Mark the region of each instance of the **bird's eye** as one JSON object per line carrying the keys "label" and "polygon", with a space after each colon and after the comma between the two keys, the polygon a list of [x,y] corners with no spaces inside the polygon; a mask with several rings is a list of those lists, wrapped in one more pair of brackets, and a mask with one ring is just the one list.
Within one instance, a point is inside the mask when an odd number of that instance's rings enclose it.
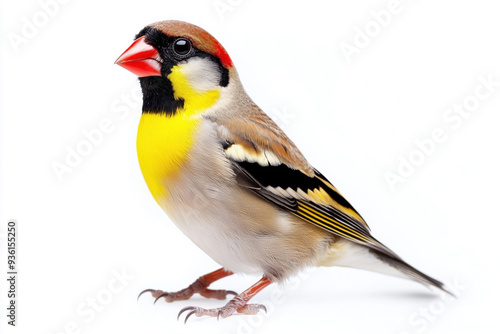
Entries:
{"label": "bird's eye", "polygon": [[184,38],[180,38],[175,41],[173,45],[173,49],[176,54],[177,55],[182,57],[188,55],[192,49],[192,45],[190,41]]}

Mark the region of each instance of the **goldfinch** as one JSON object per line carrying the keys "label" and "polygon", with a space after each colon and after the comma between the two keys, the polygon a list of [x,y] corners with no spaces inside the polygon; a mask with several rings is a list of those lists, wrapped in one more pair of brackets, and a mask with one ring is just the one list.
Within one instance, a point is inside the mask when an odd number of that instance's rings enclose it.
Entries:
{"label": "goldfinch", "polygon": [[[311,165],[284,132],[252,101],[243,88],[231,58],[218,41],[200,27],[180,21],[162,21],[147,26],[139,32],[131,45],[115,62],[138,76],[143,94],[143,107],[137,135],[137,153],[142,174],[154,199],[183,233],[223,268],[199,278],[187,288],[177,292],[148,289],[156,299],[164,298],[167,302],[189,299],[195,292],[209,298],[225,299],[229,295],[236,295],[223,307],[211,309],[188,307],[181,310],[178,317],[187,311],[185,321],[192,315],[225,318],[235,313],[254,314],[266,309],[264,305],[248,303],[258,292],[274,282],[281,282],[308,266],[341,266],[359,268],[409,279],[448,292],[443,284],[412,267],[371,235],[370,229],[362,217],[329,181]],[[230,291],[209,289],[209,284],[235,273],[262,274],[258,282],[240,294]]]}

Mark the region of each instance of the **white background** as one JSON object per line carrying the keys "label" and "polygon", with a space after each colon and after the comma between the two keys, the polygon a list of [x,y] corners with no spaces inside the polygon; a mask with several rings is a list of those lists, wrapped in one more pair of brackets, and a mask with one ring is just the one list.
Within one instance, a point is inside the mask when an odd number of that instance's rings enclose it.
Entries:
{"label": "white background", "polygon": [[[46,21],[39,1],[1,1],[1,218],[2,225],[0,317],[4,333],[286,333],[499,333],[499,263],[498,238],[500,86],[459,124],[442,119],[450,107],[472,100],[481,77],[500,81],[499,10],[494,1],[400,1],[399,10],[381,30],[370,12],[386,9],[390,1],[340,1],[327,5],[325,1],[267,1],[261,0],[157,1],[70,1],[57,7]],[[267,304],[269,315],[231,317],[224,320],[193,318],[185,325],[175,319],[179,310],[186,305],[217,307],[225,302],[199,298],[171,304],[145,296],[136,302],[137,293],[146,288],[177,290],[190,284],[196,277],[219,267],[175,228],[151,197],[140,174],[135,151],[135,136],[141,109],[135,76],[113,63],[143,26],[162,19],[185,20],[205,28],[223,44],[231,56],[251,97],[266,111],[272,114],[313,164],[337,186],[369,223],[375,236],[413,265],[436,278],[449,282],[460,297],[455,300],[445,299],[414,283],[367,272],[340,268],[320,268],[281,287],[268,287],[253,300]],[[18,222],[18,327],[6,326],[5,231],[9,218]],[[58,179],[52,164],[66,164],[68,151],[87,141],[84,132],[97,128],[106,118],[112,122],[111,129],[77,165]],[[446,137],[392,190],[384,176],[389,172],[396,173],[401,159],[422,158],[415,141],[427,140],[438,127]],[[341,50],[342,43],[354,44],[357,33],[367,27],[371,29],[370,41],[348,60]],[[232,276],[213,286],[243,291],[260,277]],[[23,26],[33,21],[41,27],[16,47],[12,42],[13,36],[23,36]],[[220,2],[229,6],[222,15],[213,7]],[[123,282],[113,278],[124,270]]]}

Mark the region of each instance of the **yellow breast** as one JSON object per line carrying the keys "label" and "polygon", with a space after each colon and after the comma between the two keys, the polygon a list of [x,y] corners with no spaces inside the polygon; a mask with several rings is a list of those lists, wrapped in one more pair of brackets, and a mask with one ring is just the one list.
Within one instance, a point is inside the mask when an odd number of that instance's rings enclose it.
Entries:
{"label": "yellow breast", "polygon": [[140,167],[149,189],[156,201],[168,193],[165,183],[170,180],[173,180],[180,171],[187,158],[193,144],[196,131],[201,120],[197,118],[180,115],[168,116],[164,114],[143,113],[139,125],[137,139],[137,151]]}

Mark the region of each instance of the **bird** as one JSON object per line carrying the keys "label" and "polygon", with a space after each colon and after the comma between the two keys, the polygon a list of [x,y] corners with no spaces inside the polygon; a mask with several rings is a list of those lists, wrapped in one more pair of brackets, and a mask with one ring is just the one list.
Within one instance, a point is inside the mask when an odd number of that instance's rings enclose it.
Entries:
{"label": "bird", "polygon": [[[133,42],[114,62],[138,76],[143,96],[142,112],[137,131],[136,149],[142,175],[155,201],[186,236],[218,264],[221,268],[198,278],[185,289],[175,292],[152,289],[143,290],[139,295],[148,292],[157,300],[163,298],[168,302],[188,299],[196,293],[204,297],[222,300],[233,296],[224,306],[208,309],[192,305],[181,309],[177,318],[185,314],[185,323],[191,316],[225,318],[237,313],[253,315],[266,310],[263,304],[249,304],[250,299],[270,284],[283,282],[308,267],[352,267],[408,279],[451,294],[441,282],[414,268],[374,237],[364,219],[325,176],[315,169],[276,123],[252,101],[244,89],[232,60],[221,44],[209,33],[196,25],[181,21],[167,20],[147,25],[137,34]],[[254,274],[262,276],[255,284],[239,294],[233,291],[209,289],[210,284],[235,273]]]}

